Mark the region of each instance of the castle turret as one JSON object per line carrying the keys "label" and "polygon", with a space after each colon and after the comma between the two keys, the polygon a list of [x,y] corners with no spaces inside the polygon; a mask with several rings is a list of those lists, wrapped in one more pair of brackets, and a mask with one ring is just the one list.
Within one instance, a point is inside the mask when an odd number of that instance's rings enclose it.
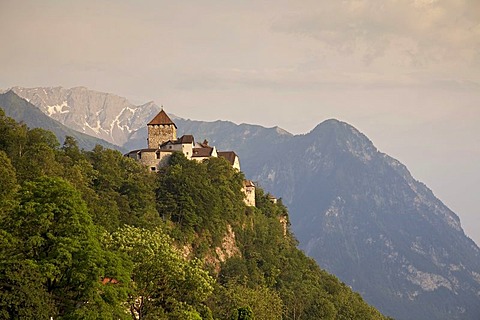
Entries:
{"label": "castle turret", "polygon": [[170,140],[177,140],[177,128],[175,124],[162,109],[147,125],[148,129],[148,148],[153,149],[157,149],[162,144]]}

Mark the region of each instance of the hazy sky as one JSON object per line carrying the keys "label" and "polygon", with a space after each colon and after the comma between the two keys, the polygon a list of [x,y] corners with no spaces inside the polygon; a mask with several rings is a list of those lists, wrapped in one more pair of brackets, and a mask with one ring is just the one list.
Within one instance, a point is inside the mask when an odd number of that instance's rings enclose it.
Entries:
{"label": "hazy sky", "polygon": [[0,0],[0,89],[15,86],[82,86],[123,96],[138,104],[152,100],[165,106],[166,111],[187,118],[202,120],[227,120],[273,126],[277,125],[293,133],[306,133],[327,118],[335,118],[348,122],[367,135],[380,150],[402,161],[417,179],[427,184],[440,199],[459,215],[466,233],[480,245],[480,213],[478,199],[480,192],[480,0],[346,0],[248,1],[70,0]]}

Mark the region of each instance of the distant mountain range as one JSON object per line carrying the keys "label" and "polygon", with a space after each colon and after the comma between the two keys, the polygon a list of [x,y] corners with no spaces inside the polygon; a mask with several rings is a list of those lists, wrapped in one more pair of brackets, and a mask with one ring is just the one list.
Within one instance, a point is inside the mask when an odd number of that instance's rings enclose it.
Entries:
{"label": "distant mountain range", "polygon": [[38,107],[21,98],[12,91],[8,91],[0,94],[0,109],[3,109],[6,115],[16,120],[24,123],[31,128],[43,128],[52,131],[60,142],[62,144],[66,136],[71,136],[76,139],[80,147],[86,150],[91,150],[96,144],[101,145],[107,148],[116,149],[121,151],[125,151],[119,146],[98,138],[76,131],[51,118],[40,111]]}
{"label": "distant mountain range", "polygon": [[[189,133],[201,140],[205,139],[220,149],[235,150],[240,157],[242,171],[268,191],[280,197],[289,208],[292,226],[302,248],[324,268],[336,275],[382,312],[397,319],[457,319],[480,320],[480,248],[464,234],[458,217],[450,210],[423,184],[415,180],[404,165],[389,156],[378,151],[368,138],[352,126],[336,120],[327,120],[305,135],[293,135],[279,128],[267,128],[245,124],[237,125],[227,121],[205,122],[174,118],[180,134]],[[125,134],[122,138],[114,138],[110,141],[126,141],[121,145],[129,149],[145,147],[146,136],[145,123],[151,119],[150,115],[142,120],[138,118],[123,131],[110,130],[110,135]],[[79,103],[74,106],[83,110],[78,113],[91,116],[89,124],[76,123],[82,128],[105,122],[111,124],[130,122],[95,120],[103,112]],[[104,118],[116,119],[123,109],[122,105],[104,109]],[[138,114],[154,113],[154,107],[138,107]],[[78,97],[77,101],[88,101],[88,96]],[[44,112],[55,109],[47,103]],[[43,92],[43,88],[35,88],[36,92]],[[107,110],[118,110],[111,114]]]}
{"label": "distant mountain range", "polygon": [[82,87],[67,89],[60,87],[38,88],[29,88],[15,87],[10,89],[19,96],[36,106],[45,114],[68,127],[77,131],[109,142],[118,146],[122,146],[129,141],[132,134],[139,129],[144,127],[147,120],[159,113],[160,107],[152,102],[148,102],[140,106],[133,105],[125,98],[113,94],[98,92]]}

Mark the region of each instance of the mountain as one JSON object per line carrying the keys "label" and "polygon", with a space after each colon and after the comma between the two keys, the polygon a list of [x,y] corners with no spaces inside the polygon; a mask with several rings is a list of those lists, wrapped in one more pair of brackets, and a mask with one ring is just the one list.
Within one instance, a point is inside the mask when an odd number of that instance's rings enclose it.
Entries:
{"label": "mountain", "polygon": [[12,91],[9,91],[0,95],[0,109],[4,110],[6,115],[16,120],[24,123],[31,128],[42,128],[54,132],[58,140],[62,143],[66,136],[72,136],[77,140],[79,147],[90,151],[94,146],[98,144],[111,149],[124,150],[120,147],[103,140],[76,131],[66,126],[44,114],[35,106],[21,98]]}
{"label": "mountain", "polygon": [[480,251],[477,245],[465,235],[457,215],[449,209],[423,184],[415,180],[404,165],[378,150],[368,138],[352,126],[336,120],[326,120],[308,134],[294,136],[278,128],[266,128],[244,124],[238,125],[226,121],[206,122],[175,119],[180,130],[208,140],[220,149],[236,150],[240,157],[242,168],[246,175],[277,196],[289,207],[292,226],[301,247],[323,267],[362,294],[365,299],[384,313],[398,319],[478,319],[480,315]]}
{"label": "mountain", "polygon": [[370,140],[350,125],[334,120],[328,120],[319,125],[307,135],[295,137],[285,150],[271,155],[271,160],[256,171],[250,173],[268,189],[284,197],[291,211],[292,225],[303,249],[323,267],[336,275],[383,312],[399,319],[480,319],[480,251],[476,244],[466,236],[461,227],[459,218],[450,210],[423,184],[415,180],[403,164],[376,149]]}
{"label": "mountain", "polygon": [[[279,128],[268,128],[245,124],[238,125],[227,121],[205,122],[174,118],[181,134],[188,133],[200,140],[206,139],[220,150],[235,150],[240,158],[242,170],[248,178],[258,182],[263,188],[281,198],[289,208],[292,227],[301,247],[323,267],[337,276],[385,314],[401,319],[480,319],[480,251],[477,245],[464,234],[458,217],[437,198],[428,187],[414,179],[403,164],[376,149],[372,142],[354,127],[336,120],[327,120],[305,135],[293,135]],[[125,146],[129,149],[145,148],[146,130],[144,126],[131,132]],[[153,117],[146,117],[142,123],[148,122]]]}
{"label": "mountain", "polygon": [[97,148],[91,151],[80,150],[72,143],[58,150],[51,142],[50,136],[27,128],[7,117],[0,116],[0,200],[0,312],[2,319],[245,319],[338,319],[389,320],[334,276],[323,270],[299,249],[289,227],[288,210],[279,202],[275,203],[260,188],[256,188],[256,206],[245,206],[244,176],[224,159],[212,158],[202,162],[190,161],[181,153],[174,153],[158,175],[153,174],[139,163],[111,149]]}
{"label": "mountain", "polygon": [[121,146],[130,139],[130,135],[139,128],[143,128],[148,120],[158,113],[160,107],[151,102],[138,106],[133,105],[125,98],[112,94],[99,92],[88,89],[84,87],[77,87],[69,89],[60,87],[36,88],[30,88],[14,87],[11,90],[21,97],[38,107],[43,113],[72,129],[104,140],[116,145]]}

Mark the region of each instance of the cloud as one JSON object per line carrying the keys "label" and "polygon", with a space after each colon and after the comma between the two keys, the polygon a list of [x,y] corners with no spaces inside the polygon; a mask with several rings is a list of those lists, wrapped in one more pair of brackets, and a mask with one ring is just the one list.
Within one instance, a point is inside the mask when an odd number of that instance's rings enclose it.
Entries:
{"label": "cloud", "polygon": [[480,6],[478,1],[472,0],[420,0],[406,1],[384,0],[348,0],[346,1],[332,1],[322,4],[316,11],[313,6],[298,10],[275,21],[272,29],[277,32],[294,34],[312,38],[329,48],[333,48],[341,54],[358,56],[367,65],[386,57],[404,66],[415,67],[426,67],[446,63],[453,65],[465,64],[478,66],[480,47]]}

